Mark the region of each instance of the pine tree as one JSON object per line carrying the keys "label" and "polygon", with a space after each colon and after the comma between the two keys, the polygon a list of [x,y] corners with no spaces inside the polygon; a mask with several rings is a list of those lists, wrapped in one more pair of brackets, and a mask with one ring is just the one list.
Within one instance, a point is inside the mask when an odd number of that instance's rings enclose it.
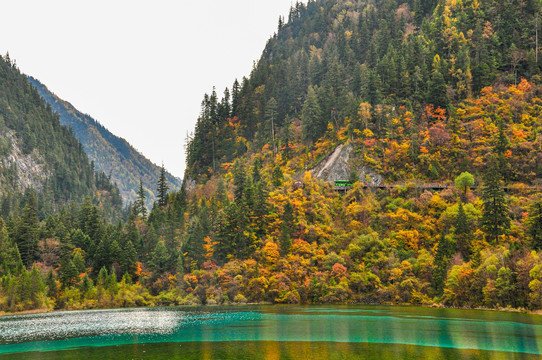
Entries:
{"label": "pine tree", "polygon": [[68,258],[64,258],[61,262],[61,265],[59,273],[59,279],[63,287],[69,287],[75,284],[77,280],[78,272],[72,260]]}
{"label": "pine tree", "polygon": [[284,206],[284,210],[282,215],[281,232],[279,241],[280,243],[281,254],[285,255],[289,253],[292,242],[291,238],[294,231],[294,219],[293,206],[288,200]]}
{"label": "pine tree", "polygon": [[455,251],[455,245],[452,239],[448,236],[442,233],[439,239],[436,252],[434,256],[434,266],[432,282],[434,288],[438,294],[442,294],[443,288],[447,277],[447,273],[450,262],[451,257]]}
{"label": "pine tree", "polygon": [[273,151],[274,156],[276,156],[277,152],[277,148],[275,142],[275,127],[277,119],[277,102],[275,98],[271,98],[267,103],[265,115],[266,119],[270,124],[271,130],[271,135]]}
{"label": "pine tree", "polygon": [[139,188],[137,194],[137,199],[134,205],[135,213],[140,216],[145,217],[147,216],[147,209],[145,203],[145,197],[146,197],[144,188],[143,187],[141,179],[139,183]]}
{"label": "pine tree", "polygon": [[40,272],[35,264],[34,264],[30,273],[29,272],[30,288],[30,300],[33,304],[33,308],[39,308],[43,306],[45,302],[45,292],[46,288],[42,278]]}
{"label": "pine tree", "polygon": [[161,274],[166,270],[169,258],[168,251],[163,241],[159,241],[156,246],[152,254],[151,262],[153,271]]}
{"label": "pine tree", "polygon": [[85,261],[81,252],[77,252],[74,256],[73,261],[73,263],[79,274],[86,272],[86,270]]}
{"label": "pine tree", "polygon": [[186,260],[185,263],[189,269],[194,270],[199,268],[203,264],[205,251],[203,246],[205,237],[204,230],[199,220],[200,219],[195,219],[190,225],[188,232],[188,236],[182,247],[182,253],[186,254],[185,256]]}
{"label": "pine tree", "polygon": [[235,202],[239,203],[243,200],[245,196],[246,186],[246,177],[245,168],[242,163],[237,159],[234,164],[233,173],[233,183],[235,187],[234,192],[234,196]]}
{"label": "pine tree", "polygon": [[137,254],[136,250],[131,240],[127,240],[124,246],[121,250],[121,256],[119,260],[120,270],[121,268],[121,273],[127,273],[131,275],[135,275],[136,268]]}
{"label": "pine tree", "polygon": [[315,89],[311,86],[309,86],[306,99],[303,106],[302,112],[303,128],[303,132],[305,140],[308,141],[313,142],[319,139],[324,133],[326,129],[322,119],[322,112],[318,100]]}
{"label": "pine tree", "polygon": [[267,231],[266,217],[269,211],[268,198],[268,192],[263,182],[264,181],[259,181],[255,184],[254,197],[254,206],[252,212],[253,226],[254,232],[257,238],[261,239],[266,235]]}
{"label": "pine tree", "polygon": [[54,274],[52,270],[50,270],[48,274],[46,282],[47,290],[47,296],[51,298],[56,299],[58,296],[58,287]]}
{"label": "pine tree", "polygon": [[28,197],[27,202],[23,210],[22,216],[20,219],[17,234],[17,244],[24,264],[27,266],[31,265],[37,259],[37,255],[39,238],[39,223],[37,207],[37,199],[33,191],[31,191]]}
{"label": "pine tree", "polygon": [[232,87],[232,95],[231,116],[233,117],[238,116],[239,107],[240,103],[240,85],[237,79],[236,79]]}
{"label": "pine tree", "polygon": [[78,226],[90,239],[89,248],[81,248],[86,252],[92,256],[95,250],[95,248],[100,242],[104,236],[105,228],[100,216],[98,208],[92,204],[91,200],[88,196],[82,205],[78,215]]}
{"label": "pine tree", "polygon": [[531,245],[533,249],[538,251],[542,249],[542,199],[536,199],[531,205],[529,211],[529,215],[527,221],[528,229],[528,233],[531,239]]}
{"label": "pine tree", "polygon": [[470,260],[471,252],[471,246],[470,242],[471,230],[469,226],[466,214],[464,208],[463,203],[459,203],[458,212],[454,225],[454,238],[458,250],[466,261]]}
{"label": "pine tree", "polygon": [[483,205],[482,228],[488,240],[497,244],[501,236],[506,234],[510,226],[509,210],[506,201],[503,185],[502,176],[498,162],[495,156],[491,156],[488,162],[486,172],[484,178],[483,193],[482,195]]}
{"label": "pine tree", "polygon": [[85,275],[82,282],[81,281],[80,289],[82,294],[84,295],[90,292],[93,288],[93,284],[92,279],[90,279],[88,275]]}
{"label": "pine tree", "polygon": [[272,171],[272,183],[275,187],[279,187],[282,185],[284,178],[282,170],[279,164],[275,165],[275,166]]}
{"label": "pine tree", "polygon": [[498,118],[497,120],[498,132],[497,137],[495,140],[494,152],[497,158],[499,170],[502,175],[504,181],[507,183],[511,180],[510,167],[509,161],[506,157],[506,153],[510,146],[510,141],[506,135],[504,127],[504,123],[502,119]]}
{"label": "pine tree", "polygon": [[229,203],[229,201],[224,181],[222,177],[220,177],[217,186],[217,191],[215,196],[218,201],[223,208],[227,207]]}
{"label": "pine tree", "polygon": [[163,164],[162,165],[159,179],[158,180],[158,190],[157,188],[158,196],[158,205],[161,207],[165,207],[167,204],[168,196],[167,198],[168,192],[168,186],[166,176],[165,168]]}
{"label": "pine tree", "polygon": [[17,246],[9,238],[7,230],[4,222],[0,217],[0,274],[5,273],[18,274],[23,266],[19,252]]}
{"label": "pine tree", "polygon": [[97,285],[101,286],[105,286],[108,276],[108,272],[106,268],[107,267],[102,267],[99,272],[98,274],[97,281]]}
{"label": "pine tree", "polygon": [[446,83],[443,75],[443,71],[439,55],[435,55],[433,62],[433,69],[431,75],[431,79],[429,83],[428,95],[427,100],[436,107],[446,108],[448,105],[448,98],[447,94]]}

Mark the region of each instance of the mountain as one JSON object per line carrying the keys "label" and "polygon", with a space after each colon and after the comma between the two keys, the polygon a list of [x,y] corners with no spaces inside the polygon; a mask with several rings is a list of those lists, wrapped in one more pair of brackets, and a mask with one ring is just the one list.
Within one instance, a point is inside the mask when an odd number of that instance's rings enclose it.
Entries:
{"label": "mountain", "polygon": [[[90,204],[82,206],[77,222],[64,215],[41,224],[43,234],[60,248],[77,247],[61,261],[51,261],[50,251],[21,255],[28,266],[34,261],[47,266],[49,290],[41,302],[67,308],[262,302],[315,304],[320,303],[413,304],[457,307],[542,309],[542,80],[537,51],[538,2],[493,0],[369,1],[320,0],[295,4],[287,20],[280,18],[277,33],[269,40],[251,74],[225,91],[221,99],[214,91],[204,96],[201,114],[187,145],[187,167],[184,187],[167,195],[149,212],[137,203],[123,225],[104,224]],[[28,274],[21,270],[15,282],[8,273],[18,269],[16,243],[28,248],[28,227],[25,221],[0,227],[0,265],[3,257],[5,278],[0,308],[37,307],[23,297]],[[69,240],[61,234],[73,234]]]}
{"label": "mountain", "polygon": [[318,0],[294,5],[287,20],[280,18],[277,33],[272,36],[250,75],[219,96],[215,91],[204,96],[201,114],[187,146],[186,180],[190,212],[181,248],[191,284],[198,284],[197,291],[182,293],[200,296],[201,301],[270,301],[282,303],[346,302],[440,304],[453,306],[542,307],[539,269],[542,246],[542,205],[538,190],[542,180],[542,115],[540,108],[542,81],[537,39],[540,2],[492,0],[370,1]]}
{"label": "mountain", "polygon": [[[522,77],[530,78],[539,76],[540,65],[536,43],[538,5],[535,1],[517,2],[513,7],[507,1],[495,0],[454,2],[413,0],[401,2],[395,0],[354,2],[333,0],[298,3],[290,12],[288,22],[280,19],[278,32],[269,40],[260,59],[249,77],[234,85],[221,102],[215,93],[205,96],[202,114],[189,147],[188,160],[189,174],[196,176],[216,171],[220,162],[230,162],[247,150],[248,143],[256,153],[266,143],[270,144],[273,131],[277,146],[283,146],[285,133],[292,119],[302,119],[302,138],[311,144],[324,135],[330,124],[336,129],[351,121],[350,128],[375,124],[378,130],[386,130],[385,118],[392,114],[381,112],[386,106],[392,111],[403,106],[418,116],[428,104],[450,110],[464,99],[478,95],[482,88],[494,84],[517,84]],[[229,117],[238,119],[239,133],[244,140],[238,143],[231,136],[227,121]],[[370,111],[360,109],[360,103],[368,104]]]}
{"label": "mountain", "polygon": [[97,203],[101,203],[111,219],[119,216],[122,204],[116,188],[103,173],[94,171],[81,145],[70,130],[60,124],[58,117],[44,101],[11,61],[8,56],[0,58],[0,192],[1,212],[4,217],[17,215],[29,197],[37,196],[37,207],[42,218],[53,213],[63,205],[72,202],[80,202],[86,197],[92,198]]}
{"label": "mountain", "polygon": [[[60,117],[60,123],[73,129],[74,135],[81,143],[88,157],[94,164],[96,170],[101,171],[108,175],[118,188],[124,201],[128,203],[136,200],[140,179],[146,192],[146,206],[151,207],[156,198],[156,184],[160,174],[160,167],[154,164],[131,146],[127,141],[114,135],[90,116],[82,113],[68,102],[63,100],[48,90],[46,86],[33,77],[28,77],[31,84],[36,88],[40,95]],[[181,186],[181,180],[166,172],[166,176],[170,190],[178,190]]]}

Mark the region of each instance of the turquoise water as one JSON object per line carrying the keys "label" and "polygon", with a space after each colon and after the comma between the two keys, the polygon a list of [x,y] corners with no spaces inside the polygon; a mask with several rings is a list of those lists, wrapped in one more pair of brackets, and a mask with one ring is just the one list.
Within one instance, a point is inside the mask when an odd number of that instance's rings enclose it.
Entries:
{"label": "turquoise water", "polygon": [[296,359],[304,358],[319,359],[383,358],[416,359],[432,358],[437,359],[534,359],[542,356],[542,317],[524,314],[408,307],[302,306],[244,306],[240,307],[190,307],[83,311],[0,317],[0,358],[13,359],[169,359]]}

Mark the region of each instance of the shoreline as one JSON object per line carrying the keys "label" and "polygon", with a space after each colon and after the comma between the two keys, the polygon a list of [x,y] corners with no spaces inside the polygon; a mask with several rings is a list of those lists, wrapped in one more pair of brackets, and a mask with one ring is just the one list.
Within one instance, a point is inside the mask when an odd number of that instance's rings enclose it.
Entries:
{"label": "shoreline", "polygon": [[326,306],[330,305],[335,306],[386,306],[423,307],[439,309],[469,310],[498,312],[511,313],[520,313],[524,314],[542,316],[542,309],[532,310],[521,308],[505,308],[465,307],[457,307],[445,306],[441,304],[400,304],[378,303],[369,304],[355,303],[331,304],[332,303],[310,304],[279,304],[264,302],[260,303],[230,304],[196,305],[180,305],[137,307],[123,307],[79,309],[39,309],[11,312],[0,311],[0,318],[8,316],[15,316],[61,312],[78,311],[84,311],[116,309],[147,309],[167,307],[207,307],[212,308],[222,306],[242,307],[243,306],[282,306],[286,305],[301,306]]}

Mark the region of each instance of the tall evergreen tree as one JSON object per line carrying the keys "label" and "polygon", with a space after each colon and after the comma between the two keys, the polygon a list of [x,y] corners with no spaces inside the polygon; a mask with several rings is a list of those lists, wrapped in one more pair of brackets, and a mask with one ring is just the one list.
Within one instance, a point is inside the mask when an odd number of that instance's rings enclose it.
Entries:
{"label": "tall evergreen tree", "polygon": [[23,266],[21,258],[16,244],[14,244],[10,239],[4,222],[0,217],[0,275],[8,273],[15,274],[19,274]]}
{"label": "tall evergreen tree", "polygon": [[294,219],[293,207],[289,200],[284,206],[282,218],[280,238],[279,238],[281,253],[284,255],[288,254],[290,250],[292,242],[292,236],[295,228]]}
{"label": "tall evergreen tree", "polygon": [[154,250],[152,254],[151,264],[154,271],[158,273],[162,273],[167,270],[167,268],[169,257],[168,251],[163,241],[158,241]]}
{"label": "tall evergreen tree", "polygon": [[39,223],[37,205],[37,199],[34,192],[32,190],[29,194],[28,198],[18,225],[16,241],[24,264],[27,266],[31,265],[37,258],[38,253],[39,231]]}
{"label": "tall evergreen tree", "polygon": [[233,173],[233,178],[234,176],[233,182],[235,187],[234,192],[234,198],[237,203],[240,203],[244,199],[246,190],[246,184],[247,180],[246,177],[245,168],[243,164],[237,159],[234,164]]}
{"label": "tall evergreen tree", "polygon": [[431,75],[431,79],[429,83],[428,95],[427,100],[436,107],[446,108],[449,102],[447,94],[446,83],[443,74],[442,64],[439,55],[435,55],[433,62],[433,69]]}
{"label": "tall evergreen tree", "polygon": [[162,165],[159,179],[158,180],[158,186],[157,190],[158,194],[158,204],[160,207],[164,207],[167,205],[168,197],[168,186],[165,172],[165,168],[163,164]]}
{"label": "tall evergreen tree", "polygon": [[500,173],[502,174],[503,179],[507,184],[511,179],[511,174],[509,161],[506,157],[506,153],[510,146],[510,141],[506,135],[504,127],[504,123],[502,119],[498,117],[497,122],[498,132],[495,141],[494,152],[496,155]]}
{"label": "tall evergreen tree", "polygon": [[309,86],[306,99],[303,106],[302,112],[303,128],[303,132],[305,140],[308,141],[313,142],[319,139],[324,133],[326,129],[325,125],[322,118],[322,114],[317,95],[315,89],[311,86]]}
{"label": "tall evergreen tree", "polygon": [[510,226],[509,208],[506,202],[502,178],[498,161],[494,156],[490,156],[484,178],[483,192],[482,194],[483,206],[482,229],[486,235],[486,238],[490,241],[498,244],[500,237],[506,234]]}
{"label": "tall evergreen tree", "polygon": [[275,98],[271,98],[267,103],[265,115],[266,119],[270,124],[271,136],[273,151],[273,153],[276,157],[277,151],[277,149],[275,139],[275,129],[277,118],[277,106],[278,106],[277,102]]}
{"label": "tall evergreen tree", "polygon": [[194,270],[199,268],[203,264],[205,251],[203,245],[204,247],[204,239],[205,237],[204,230],[199,220],[200,219],[196,219],[190,224],[188,232],[188,236],[186,240],[183,244],[182,251],[183,254],[187,254],[184,257],[184,263],[189,270]]}
{"label": "tall evergreen tree", "polygon": [[459,204],[457,217],[456,217],[454,225],[454,239],[456,243],[457,250],[461,253],[464,259],[468,261],[471,255],[471,244],[470,242],[471,230],[469,226],[468,221],[462,201]]}
{"label": "tall evergreen tree", "polygon": [[145,197],[146,199],[145,191],[143,187],[142,181],[140,180],[139,184],[139,188],[137,193],[137,197],[136,201],[134,205],[135,213],[143,217],[146,217],[147,213],[147,209],[145,203]]}
{"label": "tall evergreen tree", "polygon": [[534,200],[530,207],[527,221],[528,229],[528,233],[530,237],[531,243],[532,248],[537,251],[542,250],[542,199],[538,199]]}
{"label": "tall evergreen tree", "polygon": [[434,288],[438,294],[442,294],[443,288],[447,277],[447,273],[449,266],[451,257],[455,251],[455,244],[453,240],[448,236],[443,233],[440,236],[437,246],[437,250],[434,257],[434,265],[432,282]]}

